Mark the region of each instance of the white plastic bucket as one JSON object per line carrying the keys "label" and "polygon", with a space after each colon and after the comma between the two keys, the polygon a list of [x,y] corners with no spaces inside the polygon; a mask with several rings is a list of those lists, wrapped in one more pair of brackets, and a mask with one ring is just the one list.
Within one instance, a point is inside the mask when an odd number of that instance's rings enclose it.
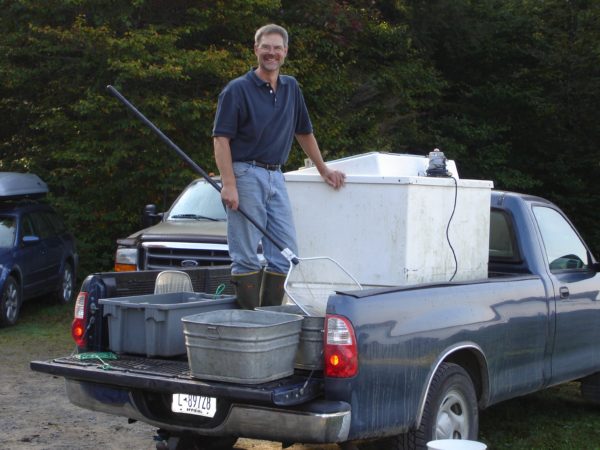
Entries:
{"label": "white plastic bucket", "polygon": [[427,447],[428,450],[486,450],[487,448],[486,444],[476,441],[467,440],[451,439],[442,439],[428,442]]}

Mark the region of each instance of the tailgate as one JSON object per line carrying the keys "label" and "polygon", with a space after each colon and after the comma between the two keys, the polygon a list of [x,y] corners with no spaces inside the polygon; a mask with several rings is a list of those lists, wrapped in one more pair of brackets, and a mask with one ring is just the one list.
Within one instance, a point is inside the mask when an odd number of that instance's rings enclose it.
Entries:
{"label": "tailgate", "polygon": [[78,360],[75,355],[53,359],[48,361],[33,361],[29,364],[32,370],[70,379],[116,386],[136,390],[153,391],[163,393],[177,393],[184,392],[194,395],[216,397],[238,402],[258,402],[266,405],[289,406],[302,404],[321,395],[323,391],[323,381],[321,372],[298,371],[292,376],[258,385],[247,385],[195,379],[190,374],[188,362],[180,360],[154,359],[142,357],[119,355],[118,359],[104,362],[92,360]]}

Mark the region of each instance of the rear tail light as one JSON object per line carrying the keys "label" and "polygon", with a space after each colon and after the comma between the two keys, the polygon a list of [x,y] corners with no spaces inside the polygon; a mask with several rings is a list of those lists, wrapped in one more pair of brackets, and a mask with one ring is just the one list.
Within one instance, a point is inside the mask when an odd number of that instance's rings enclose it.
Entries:
{"label": "rear tail light", "polygon": [[74,317],[71,328],[71,334],[77,346],[83,348],[87,345],[86,332],[86,311],[88,295],[87,292],[80,292],[75,303],[74,312]]}
{"label": "rear tail light", "polygon": [[329,377],[345,378],[355,376],[358,371],[358,363],[357,344],[353,328],[349,320],[340,316],[327,315],[326,319],[325,330],[325,347],[324,351],[325,361],[325,375]]}

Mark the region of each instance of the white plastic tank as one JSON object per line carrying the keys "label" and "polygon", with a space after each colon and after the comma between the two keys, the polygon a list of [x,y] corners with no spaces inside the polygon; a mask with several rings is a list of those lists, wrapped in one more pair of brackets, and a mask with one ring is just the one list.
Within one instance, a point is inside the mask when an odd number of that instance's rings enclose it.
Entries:
{"label": "white plastic tank", "polygon": [[[336,191],[323,182],[315,167],[286,172],[285,176],[297,230],[300,257],[328,256],[337,261],[362,284],[368,286],[390,286],[454,280],[461,281],[487,277],[491,180],[460,180],[454,161],[447,161],[447,169],[453,177],[425,177],[429,159],[423,156],[373,152],[329,162],[327,166],[346,172],[346,187]],[[319,274],[325,278],[336,274]]]}

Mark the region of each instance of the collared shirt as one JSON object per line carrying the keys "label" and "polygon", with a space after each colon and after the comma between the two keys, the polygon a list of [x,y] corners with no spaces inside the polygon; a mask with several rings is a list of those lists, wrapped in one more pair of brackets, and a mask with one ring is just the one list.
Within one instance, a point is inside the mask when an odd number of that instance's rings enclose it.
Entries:
{"label": "collared shirt", "polygon": [[214,124],[212,136],[229,137],[233,161],[248,161],[255,160],[270,164],[284,164],[288,157],[295,134],[311,134],[313,130],[307,108],[297,80],[293,76],[279,75],[276,92],[271,85],[258,77],[252,69],[245,75],[230,81],[220,94]]}

